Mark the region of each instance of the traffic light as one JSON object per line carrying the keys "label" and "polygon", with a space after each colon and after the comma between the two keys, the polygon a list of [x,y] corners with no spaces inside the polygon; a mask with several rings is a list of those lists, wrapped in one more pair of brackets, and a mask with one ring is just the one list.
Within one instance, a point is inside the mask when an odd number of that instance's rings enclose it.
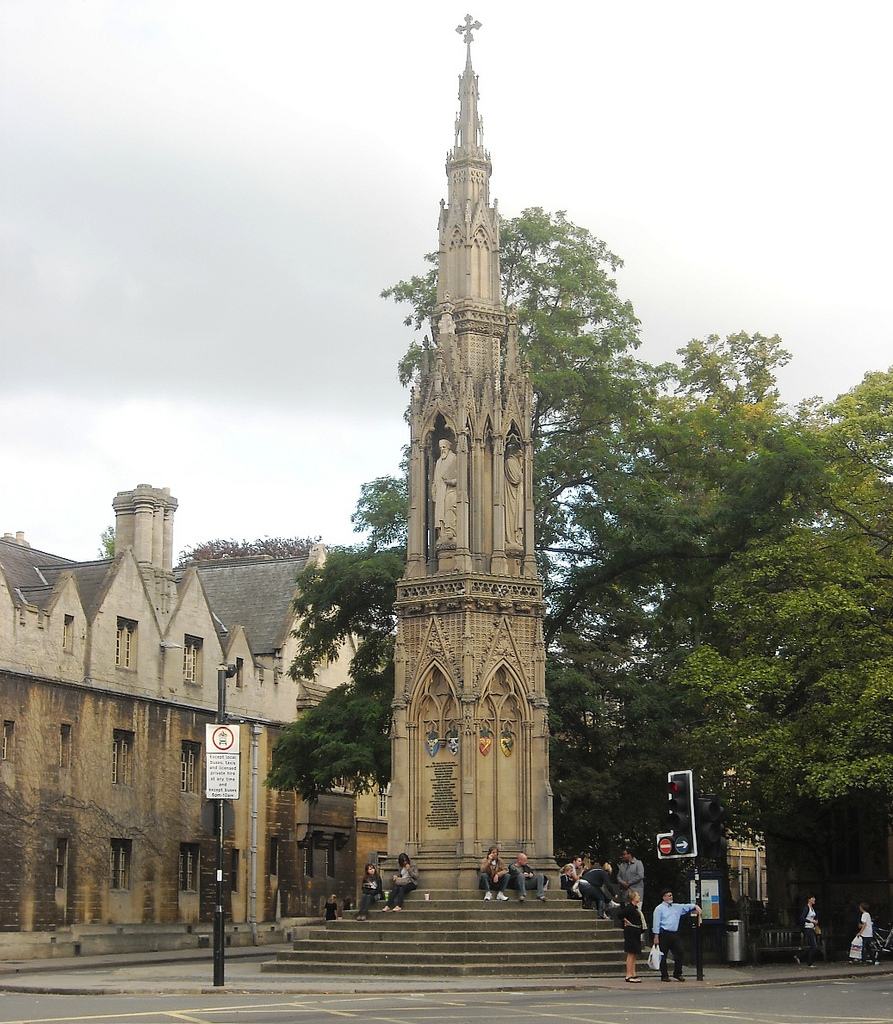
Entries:
{"label": "traffic light", "polygon": [[727,844],[724,834],[723,821],[725,814],[725,809],[713,794],[698,795],[696,811],[696,831],[698,847],[701,856],[717,859],[721,858],[726,848]]}
{"label": "traffic light", "polygon": [[668,817],[667,822],[673,855],[680,857],[695,857],[698,853],[698,845],[695,824],[695,815],[693,774],[691,770],[669,772],[667,777]]}

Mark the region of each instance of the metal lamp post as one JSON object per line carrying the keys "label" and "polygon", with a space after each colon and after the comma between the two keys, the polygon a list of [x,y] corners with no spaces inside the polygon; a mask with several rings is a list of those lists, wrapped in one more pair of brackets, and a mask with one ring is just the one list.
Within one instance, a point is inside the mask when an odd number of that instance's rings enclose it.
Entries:
{"label": "metal lamp post", "polygon": [[[225,921],[223,880],[224,874],[224,799],[218,799],[215,803],[216,865],[216,887],[214,925],[214,943],[213,958],[214,970],[213,983],[215,987],[224,986]],[[216,723],[224,724],[226,716],[226,680],[236,674],[237,666],[233,664],[219,665],[217,678],[218,688],[218,701]]]}

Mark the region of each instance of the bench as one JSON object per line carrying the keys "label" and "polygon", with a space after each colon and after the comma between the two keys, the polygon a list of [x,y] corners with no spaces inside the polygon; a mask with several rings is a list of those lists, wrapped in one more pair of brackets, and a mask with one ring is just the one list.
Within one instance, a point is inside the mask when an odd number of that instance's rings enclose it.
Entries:
{"label": "bench", "polygon": [[[791,958],[805,948],[805,939],[800,929],[792,927],[762,926],[754,942],[755,959],[760,960],[775,959],[785,957]],[[823,959],[827,959],[825,948],[826,931],[823,929],[822,935],[817,936],[817,955]]]}

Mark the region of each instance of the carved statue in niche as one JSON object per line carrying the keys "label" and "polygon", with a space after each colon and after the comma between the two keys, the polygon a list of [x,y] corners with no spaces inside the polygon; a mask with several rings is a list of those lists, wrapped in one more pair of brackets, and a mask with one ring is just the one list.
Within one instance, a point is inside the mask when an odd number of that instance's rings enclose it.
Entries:
{"label": "carved statue in niche", "polygon": [[506,451],[504,474],[505,480],[505,531],[507,548],[519,550],[523,549],[524,504],[523,499],[523,461],[520,445],[513,439],[508,445]]}
{"label": "carved statue in niche", "polygon": [[457,459],[449,440],[442,438],[439,442],[440,455],[435,465],[432,486],[432,496],[434,500],[434,523],[436,531],[437,549],[454,548],[456,544],[457,516],[457,494],[456,489],[458,476]]}
{"label": "carved statue in niche", "polygon": [[443,306],[443,311],[438,323],[438,338],[444,340],[454,337],[456,332],[454,319],[452,314],[454,308],[450,300],[450,294],[447,292]]}

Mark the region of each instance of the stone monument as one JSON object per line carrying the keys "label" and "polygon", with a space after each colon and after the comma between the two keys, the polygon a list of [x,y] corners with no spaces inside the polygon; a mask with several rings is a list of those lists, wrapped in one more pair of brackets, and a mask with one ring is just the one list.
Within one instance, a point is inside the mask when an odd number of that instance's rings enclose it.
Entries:
{"label": "stone monument", "polygon": [[389,853],[408,852],[423,871],[423,884],[437,889],[476,886],[479,861],[490,845],[497,843],[508,861],[522,851],[544,868],[553,867],[551,792],[549,782],[542,586],[535,563],[532,438],[532,386],[519,351],[516,321],[501,297],[498,216],[488,197],[491,164],[478,111],[478,80],[471,63],[473,32],[481,26],[468,16],[458,29],[467,45],[454,144],[447,157],[448,202],[440,202],[437,302],[432,320],[433,342],[426,346],[410,405],[409,527],[407,567],[398,588]]}

